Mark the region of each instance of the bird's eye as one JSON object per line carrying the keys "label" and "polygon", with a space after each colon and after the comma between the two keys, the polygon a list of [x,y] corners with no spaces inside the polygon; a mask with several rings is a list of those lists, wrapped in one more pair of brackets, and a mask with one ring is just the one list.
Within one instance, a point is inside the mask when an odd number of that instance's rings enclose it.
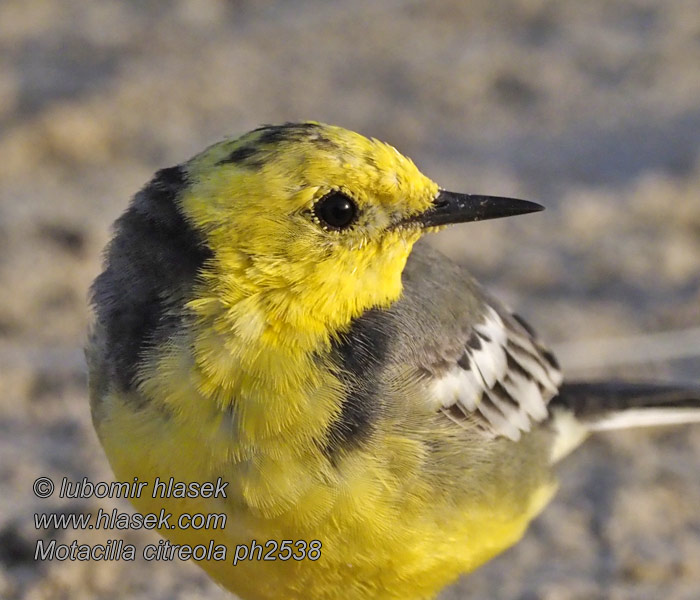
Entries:
{"label": "bird's eye", "polygon": [[351,225],[356,219],[358,212],[357,206],[353,200],[341,192],[337,191],[332,191],[317,202],[314,207],[314,214],[324,226],[337,230],[345,229]]}

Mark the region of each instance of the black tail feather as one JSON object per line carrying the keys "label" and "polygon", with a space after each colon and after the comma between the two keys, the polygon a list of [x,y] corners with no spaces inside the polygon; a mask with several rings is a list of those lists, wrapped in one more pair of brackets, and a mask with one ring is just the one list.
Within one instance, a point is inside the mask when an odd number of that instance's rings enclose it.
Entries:
{"label": "black tail feather", "polygon": [[590,433],[629,428],[700,423],[700,384],[685,385],[648,383],[631,383],[615,381],[573,382],[562,385],[557,396],[549,404],[552,427],[557,433],[552,450],[551,461],[557,462],[583,441]]}
{"label": "black tail feather", "polygon": [[558,394],[550,403],[551,408],[560,407],[572,411],[576,417],[582,420],[593,419],[600,415],[634,409],[656,408],[693,409],[700,410],[700,384],[690,384],[633,383],[617,381],[599,381],[595,382],[577,382],[563,383]]}

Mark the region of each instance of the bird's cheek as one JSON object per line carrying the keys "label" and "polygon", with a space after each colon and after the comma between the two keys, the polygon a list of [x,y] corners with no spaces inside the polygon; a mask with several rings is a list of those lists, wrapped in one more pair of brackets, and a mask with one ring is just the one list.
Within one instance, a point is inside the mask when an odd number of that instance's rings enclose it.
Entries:
{"label": "bird's cheek", "polygon": [[366,302],[370,305],[386,306],[399,298],[401,294],[402,286],[401,279],[403,270],[414,243],[420,236],[415,236],[415,240],[404,236],[397,235],[384,239],[367,253],[367,263],[364,267],[362,277],[362,288],[367,295]]}

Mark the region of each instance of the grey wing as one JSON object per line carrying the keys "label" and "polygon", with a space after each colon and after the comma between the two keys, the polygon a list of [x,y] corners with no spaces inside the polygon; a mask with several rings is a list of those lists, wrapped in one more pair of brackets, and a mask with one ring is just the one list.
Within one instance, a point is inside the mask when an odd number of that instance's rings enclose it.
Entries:
{"label": "grey wing", "polygon": [[553,354],[539,342],[529,325],[488,296],[465,271],[437,252],[419,244],[414,250],[404,273],[404,297],[392,309],[399,321],[411,331],[403,335],[404,341],[393,351],[403,354],[396,359],[412,361],[420,371],[429,390],[429,401],[449,418],[466,426],[476,426],[489,436],[504,436],[515,441],[534,424],[548,418],[547,404],[555,396],[562,381],[561,373]]}

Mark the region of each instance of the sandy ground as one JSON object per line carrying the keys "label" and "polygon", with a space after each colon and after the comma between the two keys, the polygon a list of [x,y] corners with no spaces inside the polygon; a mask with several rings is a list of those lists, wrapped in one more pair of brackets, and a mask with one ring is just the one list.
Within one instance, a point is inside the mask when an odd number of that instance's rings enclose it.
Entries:
{"label": "sandy ground", "polygon": [[[36,532],[31,514],[50,511],[81,512],[127,506],[106,501],[37,500],[31,492],[35,477],[110,480],[110,470],[90,424],[81,349],[88,320],[85,291],[100,268],[100,254],[113,220],[155,169],[182,161],[207,144],[263,123],[309,118],[343,125],[392,142],[447,189],[539,199],[549,210],[535,217],[461,227],[435,237],[435,244],[465,263],[554,343],[591,341],[593,350],[567,345],[564,363],[574,375],[617,375],[699,380],[698,343],[673,337],[666,347],[670,360],[654,361],[639,342],[625,344],[609,358],[597,353],[597,340],[700,326],[700,14],[696,0],[559,1],[362,1],[341,4],[315,0],[157,1],[1,0],[0,15],[0,597],[7,600],[228,598],[191,563],[34,562],[36,537],[95,542],[104,538],[93,532]],[[443,599],[502,600],[690,600],[700,597],[700,426],[600,436],[561,466],[561,491],[521,544],[443,594]],[[143,547],[157,536],[135,532],[123,537]]]}

